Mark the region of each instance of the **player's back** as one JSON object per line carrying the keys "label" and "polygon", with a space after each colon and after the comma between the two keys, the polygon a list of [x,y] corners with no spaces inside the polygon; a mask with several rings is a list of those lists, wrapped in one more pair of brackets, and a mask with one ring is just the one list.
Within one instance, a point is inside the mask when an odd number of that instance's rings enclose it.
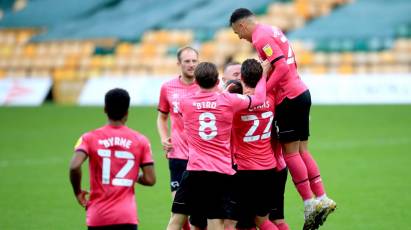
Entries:
{"label": "player's back", "polygon": [[212,92],[205,92],[201,91],[181,102],[181,110],[183,117],[185,131],[188,137],[189,153],[189,160],[187,170],[192,171],[212,171],[231,175],[235,173],[232,167],[232,160],[230,146],[232,122],[234,114],[239,108],[244,107],[244,103],[249,103],[246,96],[236,94]]}
{"label": "player's back", "polygon": [[267,99],[263,105],[257,106],[252,108],[240,110],[235,114],[233,124],[233,133],[232,138],[234,158],[237,164],[239,170],[266,170],[276,167],[276,160],[274,156],[274,152],[271,145],[271,129],[274,116],[274,96],[267,96]]}
{"label": "player's back", "polygon": [[134,184],[138,177],[139,167],[143,164],[152,163],[149,141],[142,135],[126,126],[115,126],[107,125],[83,135],[80,145],[75,149],[85,152],[89,158],[90,184],[90,198],[87,207],[87,222],[88,226],[94,226],[120,224],[125,223],[134,224],[138,223],[137,219],[136,206],[134,192]]}

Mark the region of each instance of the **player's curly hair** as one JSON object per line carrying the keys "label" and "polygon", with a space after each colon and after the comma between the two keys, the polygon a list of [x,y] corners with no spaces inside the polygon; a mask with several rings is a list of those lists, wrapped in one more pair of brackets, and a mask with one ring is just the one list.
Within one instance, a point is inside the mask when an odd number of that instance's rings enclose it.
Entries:
{"label": "player's curly hair", "polygon": [[110,90],[105,94],[105,111],[110,120],[118,121],[122,119],[127,115],[130,103],[130,97],[127,91],[123,89],[119,88],[115,88]]}
{"label": "player's curly hair", "polygon": [[218,80],[218,71],[216,65],[212,63],[208,62],[202,62],[200,63],[199,63],[194,72],[196,82],[201,88],[208,89],[213,88],[216,84]]}
{"label": "player's curly hair", "polygon": [[262,76],[263,70],[262,66],[261,65],[257,60],[253,59],[247,59],[242,63],[241,70],[241,79],[244,83],[247,86],[251,88],[255,88],[258,82]]}

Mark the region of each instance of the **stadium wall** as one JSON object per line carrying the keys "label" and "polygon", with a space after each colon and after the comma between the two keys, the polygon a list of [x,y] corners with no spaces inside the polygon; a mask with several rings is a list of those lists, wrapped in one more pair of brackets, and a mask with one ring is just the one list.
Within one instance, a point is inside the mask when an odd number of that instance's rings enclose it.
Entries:
{"label": "stadium wall", "polygon": [[[304,76],[304,80],[310,89],[313,103],[316,104],[411,104],[411,74],[392,75],[380,74],[368,75],[323,75],[325,76],[312,75]],[[139,77],[126,77],[122,78],[106,77],[95,78],[88,81],[83,89],[78,101],[78,105],[102,105],[105,92],[114,87],[121,87],[127,89],[131,95],[133,105],[157,105],[161,84],[165,81],[172,78],[161,76],[155,77],[141,76]]]}
{"label": "stadium wall", "polygon": [[[131,104],[135,106],[150,105],[157,105],[159,94],[162,83],[172,78],[165,76],[126,76],[122,77],[114,76],[103,76],[86,80],[61,80],[52,82],[51,77],[20,78],[7,77],[0,80],[0,106],[36,106],[41,105],[44,101],[53,84],[53,91],[54,101],[59,104],[75,104],[83,106],[95,106],[102,105],[105,92],[112,88],[117,87],[125,88],[129,91],[131,98]],[[310,89],[312,97],[313,104],[411,104],[411,74],[387,74],[345,75],[330,74],[326,75],[304,75],[303,79]]]}

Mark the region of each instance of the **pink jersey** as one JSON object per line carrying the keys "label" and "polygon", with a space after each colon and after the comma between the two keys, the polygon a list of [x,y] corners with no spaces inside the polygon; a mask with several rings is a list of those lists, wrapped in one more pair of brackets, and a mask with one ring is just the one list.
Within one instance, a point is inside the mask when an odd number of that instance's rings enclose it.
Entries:
{"label": "pink jersey", "polygon": [[264,170],[276,168],[276,161],[271,144],[271,129],[274,116],[274,95],[269,95],[264,104],[252,108],[241,110],[235,114],[233,124],[233,140],[232,142],[235,147],[234,149],[234,158],[239,170]]}
{"label": "pink jersey", "polygon": [[169,81],[164,83],[161,88],[160,96],[159,100],[158,109],[161,112],[170,114],[171,126],[171,138],[173,149],[166,154],[168,158],[184,159],[188,159],[188,148],[186,140],[187,139],[183,131],[183,122],[179,113],[179,104],[181,99],[193,94],[199,90],[199,86],[195,83],[189,85],[185,84],[181,81],[180,76]]}
{"label": "pink jersey", "polygon": [[298,74],[297,70],[297,66],[294,53],[286,37],[280,29],[268,25],[258,24],[252,34],[252,42],[259,56],[263,60],[267,60],[274,64],[280,57],[284,57],[289,68],[289,72],[281,80],[280,78],[274,87],[279,90],[276,94],[276,104],[279,104],[287,97],[291,99],[296,97],[307,90],[307,86],[303,83]]}
{"label": "pink jersey", "polygon": [[[232,169],[232,157],[230,147],[232,125],[234,114],[239,110],[248,108],[252,102],[247,96],[227,93],[198,91],[198,93],[181,101],[180,107],[182,115],[184,119],[184,126],[186,134],[188,135],[189,155],[187,170],[192,171],[209,171],[232,175],[236,172]],[[265,81],[259,81],[264,83],[265,88]]]}
{"label": "pink jersey", "polygon": [[139,133],[125,126],[115,126],[107,125],[100,128],[82,135],[75,147],[75,151],[81,151],[87,154],[89,159],[90,185],[90,198],[86,208],[87,212],[87,226],[99,226],[119,224],[138,224],[137,213],[134,191],[134,184],[138,178],[139,167],[153,163],[150,144],[147,138]]}

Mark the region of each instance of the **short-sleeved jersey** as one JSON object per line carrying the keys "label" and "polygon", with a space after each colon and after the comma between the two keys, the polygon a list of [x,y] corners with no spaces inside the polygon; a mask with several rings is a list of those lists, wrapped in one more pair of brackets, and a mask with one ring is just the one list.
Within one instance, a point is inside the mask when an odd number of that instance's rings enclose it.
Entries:
{"label": "short-sleeved jersey", "polygon": [[165,113],[170,115],[171,125],[171,138],[173,149],[167,153],[167,158],[182,159],[188,159],[188,148],[185,135],[183,131],[183,122],[179,113],[179,105],[181,99],[193,94],[199,90],[199,86],[195,83],[187,85],[181,82],[180,76],[169,81],[164,83],[161,88],[158,109],[160,112]]}
{"label": "short-sleeved jersey", "polygon": [[289,67],[289,71],[286,76],[281,79],[275,88],[279,90],[276,94],[276,104],[279,104],[287,97],[291,99],[296,97],[302,93],[307,90],[307,87],[300,78],[297,70],[297,66],[294,53],[286,37],[280,29],[275,27],[270,26],[261,24],[258,24],[252,34],[252,43],[257,52],[261,60],[267,60],[273,63],[279,59],[279,58],[284,57]]}
{"label": "short-sleeved jersey", "polygon": [[82,135],[77,143],[75,147],[75,151],[81,151],[87,154],[89,161],[90,185],[90,197],[87,206],[87,216],[86,221],[88,226],[101,226],[119,224],[138,224],[137,212],[134,191],[134,184],[138,178],[139,168],[145,165],[153,164],[151,149],[150,143],[146,137],[131,129],[126,126],[115,126],[107,125],[100,128]]}
{"label": "short-sleeved jersey", "polygon": [[250,104],[250,100],[247,96],[236,94],[232,94],[225,92],[209,92],[199,91],[198,93],[181,101],[180,108],[184,123],[184,130],[188,137],[189,156],[187,168],[188,171],[209,171],[232,175],[236,172],[232,167],[232,158],[230,146],[233,118],[235,113],[242,109],[248,108]]}
{"label": "short-sleeved jersey", "polygon": [[233,138],[232,143],[235,148],[233,148],[234,159],[237,164],[238,170],[266,170],[275,168],[277,164],[274,152],[271,143],[271,129],[274,116],[274,95],[272,94],[267,96],[266,102],[262,105],[240,111],[235,114],[233,124]]}

